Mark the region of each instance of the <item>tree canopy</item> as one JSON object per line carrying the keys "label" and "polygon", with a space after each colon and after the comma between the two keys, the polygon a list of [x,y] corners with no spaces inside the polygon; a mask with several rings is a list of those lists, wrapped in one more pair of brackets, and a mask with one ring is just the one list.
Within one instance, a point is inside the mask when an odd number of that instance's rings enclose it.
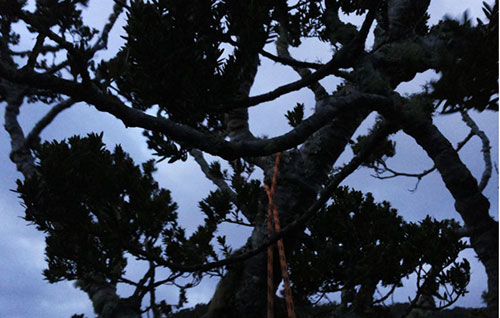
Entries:
{"label": "tree canopy", "polygon": [[[498,224],[483,191],[491,176],[492,168],[489,140],[468,112],[498,112],[498,3],[483,3],[484,19],[473,21],[466,13],[460,21],[447,17],[434,24],[429,23],[429,0],[328,1],[148,0],[114,0],[113,10],[102,30],[86,24],[82,14],[89,0],[37,0],[33,6],[22,0],[0,0],[0,102],[5,105],[5,127],[11,142],[10,157],[22,175],[16,189],[25,209],[25,220],[45,234],[47,268],[42,273],[49,282],[72,281],[89,296],[98,317],[175,317],[187,302],[186,289],[195,288],[205,276],[221,277],[210,303],[198,314],[204,317],[264,317],[266,309],[266,249],[280,240],[284,241],[297,317],[389,317],[395,315],[384,304],[411,274],[416,278],[415,292],[401,316],[447,308],[466,293],[470,277],[470,263],[458,253],[471,247],[485,267],[489,284],[484,296],[489,318],[498,316]],[[359,192],[341,183],[361,166],[372,170],[376,178],[415,177],[418,181],[436,169],[454,200],[457,219],[439,220],[429,216],[416,223],[405,220],[389,202],[376,202],[372,194]],[[99,132],[60,140],[42,140],[40,134],[63,110],[82,102],[121,121],[126,127],[140,127],[153,157],[140,165],[120,146],[105,145]],[[179,209],[169,190],[161,187],[154,176],[158,163],[186,161],[189,157],[195,160],[206,177],[218,187],[197,204],[204,222],[191,234],[179,220]],[[285,113],[291,131],[271,138],[253,135],[249,125],[249,107],[272,107],[276,99],[304,88],[312,92],[316,101],[311,115],[300,101]],[[386,160],[398,156],[392,135],[401,131],[413,139],[435,164],[433,168],[417,174],[394,171]],[[255,96],[250,94],[262,58],[293,69],[301,78]],[[444,114],[460,114],[471,133],[454,148],[433,121]],[[481,140],[485,171],[478,182],[457,153],[474,135]],[[289,51],[312,39],[331,46],[331,59],[326,62],[298,60]],[[273,200],[283,228],[270,236],[267,232],[268,198],[265,187],[270,185],[275,169],[279,171]],[[29,130],[19,124],[20,108],[29,103],[51,105],[49,112]],[[397,93],[397,86],[430,69],[441,75],[412,96]],[[220,229],[225,224],[249,227],[252,231],[246,243],[237,249],[230,245]],[[109,52],[108,41],[114,25],[124,17],[123,46],[109,59],[98,54]],[[169,284],[179,291],[178,304],[157,299],[156,288]],[[140,280],[133,281],[126,277],[130,258],[148,264]],[[321,314],[316,304],[330,293],[341,293],[341,302]],[[363,136],[352,136],[371,113],[378,114],[374,126]],[[273,294],[277,317],[286,316],[283,300]],[[34,39],[31,50],[21,51],[16,47],[23,37]],[[129,284],[134,291],[129,295],[118,295],[117,284]],[[342,82],[331,92],[321,84],[335,77]],[[351,160],[343,164],[338,159],[349,148],[353,153]],[[360,26],[345,21],[346,15],[360,17]],[[274,282],[281,280],[278,264],[274,264]],[[279,166],[275,167],[276,153],[283,155]],[[217,159],[211,163],[204,159],[207,153]],[[27,27],[25,34],[17,30],[19,23]],[[375,293],[382,286],[386,294]]]}

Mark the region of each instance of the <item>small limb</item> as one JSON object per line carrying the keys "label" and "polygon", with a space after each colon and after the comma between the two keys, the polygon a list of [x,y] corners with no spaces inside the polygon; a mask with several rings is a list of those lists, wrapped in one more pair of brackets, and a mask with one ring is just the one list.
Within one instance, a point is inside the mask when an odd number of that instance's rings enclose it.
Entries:
{"label": "small limb", "polygon": [[156,303],[156,288],[153,287],[155,280],[155,270],[156,266],[155,266],[154,262],[150,261],[149,263],[151,275],[150,276],[149,290],[150,298],[150,305],[152,313],[154,318],[160,318],[160,315],[161,316]]}
{"label": "small limb", "polygon": [[69,42],[65,39],[49,29],[48,27],[40,23],[33,14],[27,11],[22,11],[19,17],[22,20],[28,25],[41,34],[43,34],[51,40],[57,43],[60,47],[65,49],[71,54],[78,54],[78,51],[73,44]]}
{"label": "small limb", "polygon": [[[45,45],[47,46],[43,46],[40,50],[40,54],[44,55],[48,53],[54,53],[60,50],[61,49],[59,46],[49,45]],[[19,51],[15,51],[9,50],[9,54],[13,56],[16,56],[25,57],[31,54],[32,50]]]}
{"label": "small limb", "polygon": [[[410,177],[417,178],[417,181],[413,189],[409,189],[410,192],[415,192],[418,188],[420,181],[426,176],[436,170],[436,166],[435,165],[431,168],[423,171],[419,173],[408,173],[396,171],[388,167],[384,161],[380,161],[378,164],[382,167],[375,167],[375,172],[376,174],[372,176],[378,179],[384,180],[385,179],[389,179],[402,176],[405,177]],[[471,129],[471,131],[463,140],[458,143],[455,149],[457,152],[461,150],[474,135],[474,133]],[[391,173],[387,175],[381,175],[385,173]]]}
{"label": "small limb", "polygon": [[28,147],[32,147],[34,143],[39,137],[40,133],[54,120],[56,116],[66,109],[70,107],[75,104],[75,101],[70,98],[61,102],[55,106],[38,122],[27,136],[25,140],[25,145]]}
{"label": "small limb", "polygon": [[318,69],[320,68],[325,65],[321,63],[315,63],[296,60],[290,57],[281,56],[277,56],[264,50],[261,50],[260,53],[263,56],[275,62],[294,67],[299,68],[303,68]]}
{"label": "small limb", "polygon": [[491,148],[489,139],[484,131],[480,130],[478,126],[474,121],[469,115],[466,110],[460,110],[463,121],[471,128],[471,132],[478,136],[481,140],[482,144],[482,148],[481,150],[483,154],[483,158],[485,163],[485,168],[478,186],[480,191],[483,191],[487,185],[491,176],[492,171]]}
{"label": "small limb", "polygon": [[36,42],[32,50],[29,54],[29,57],[27,63],[23,68],[32,70],[34,67],[36,63],[36,61],[43,48],[43,44],[45,40],[45,35],[41,34],[40,33],[37,37]]}
{"label": "small limb", "polygon": [[[289,61],[294,60],[290,55],[288,48],[287,30],[282,26],[280,24],[279,30],[280,30],[278,39],[276,42],[276,47],[278,58]],[[328,94],[323,86],[317,81],[310,83],[307,87],[313,92],[316,101],[318,101],[327,97],[328,97]],[[302,79],[306,78],[312,74],[310,70],[301,66],[292,66]],[[315,69],[322,68],[320,67]]]}
{"label": "small limb", "polygon": [[[397,287],[397,284],[394,284],[392,287],[385,295],[378,299],[373,302],[374,306],[376,304],[382,303],[383,304],[385,300],[387,300],[394,292]],[[378,289],[377,290],[378,292]]]}
{"label": "small limb", "polygon": [[108,18],[108,21],[104,27],[102,32],[98,40],[92,49],[92,52],[96,52],[107,47],[108,42],[109,34],[126,5],[126,0],[116,0],[112,12]]}
{"label": "small limb", "polygon": [[223,219],[223,222],[234,224],[242,226],[252,227],[253,229],[254,225],[253,224],[244,222],[243,220],[239,219],[235,220],[229,219],[225,218],[227,219]]}
{"label": "small limb", "polygon": [[194,149],[190,151],[191,155],[200,167],[202,171],[208,179],[212,181],[220,190],[229,194],[232,200],[236,201],[236,194],[229,186],[224,179],[213,175],[210,170],[209,164],[205,159],[202,152],[198,149]]}
{"label": "small limb", "polygon": [[68,60],[66,60],[58,64],[51,66],[53,67],[48,68],[44,74],[48,75],[52,75],[55,74],[65,68],[69,66],[69,64]]}

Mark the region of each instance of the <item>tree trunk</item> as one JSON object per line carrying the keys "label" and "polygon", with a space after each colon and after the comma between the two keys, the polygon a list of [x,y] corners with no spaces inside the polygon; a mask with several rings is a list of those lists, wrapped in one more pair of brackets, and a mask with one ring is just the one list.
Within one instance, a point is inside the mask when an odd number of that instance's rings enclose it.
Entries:
{"label": "tree trunk", "polygon": [[94,311],[98,316],[100,318],[141,318],[140,300],[132,298],[120,298],[116,293],[116,287],[112,284],[107,282],[104,278],[99,275],[89,275],[84,279],[77,281],[76,286],[78,287],[87,293],[93,305]]}
{"label": "tree trunk", "polygon": [[[369,113],[362,109],[353,112],[340,114],[333,122],[319,131],[305,144],[301,150],[291,150],[283,154],[279,169],[276,192],[274,198],[280,217],[282,228],[295,219],[312,204],[328,175],[334,162],[338,159],[356,129]],[[228,273],[220,281],[206,313],[202,318],[216,318],[235,317],[244,318],[265,317],[266,309],[266,253],[262,253],[240,264],[235,265],[228,269]],[[257,222],[251,236],[242,250],[252,249],[263,243],[267,238],[265,214],[256,217]],[[299,232],[296,236],[292,235],[285,238],[284,243],[288,259],[289,253],[297,244]],[[274,160],[270,160],[265,170],[265,180],[271,180],[274,166]],[[275,290],[281,279],[280,270],[277,266],[275,272]]]}

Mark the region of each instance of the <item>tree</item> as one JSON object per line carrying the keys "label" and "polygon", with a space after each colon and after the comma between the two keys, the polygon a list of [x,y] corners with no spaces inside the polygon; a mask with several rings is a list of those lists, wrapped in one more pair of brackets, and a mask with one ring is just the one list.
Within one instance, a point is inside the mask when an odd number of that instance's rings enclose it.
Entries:
{"label": "tree", "polygon": [[[456,258],[465,246],[461,238],[466,235],[488,274],[487,304],[491,318],[498,315],[498,224],[489,214],[489,202],[481,192],[492,173],[490,160],[479,184],[458,156],[457,151],[433,123],[433,117],[459,111],[472,132],[483,140],[485,158],[489,159],[487,138],[467,114],[469,110],[498,111],[498,4],[483,4],[487,19],[474,24],[466,15],[461,22],[447,18],[432,26],[427,24],[429,1],[388,0],[384,1],[303,1],[293,4],[283,1],[154,1],[116,1],[110,19],[101,32],[84,24],[81,15],[88,0],[36,1],[36,7],[29,11],[22,0],[1,0],[0,99],[5,105],[5,127],[11,137],[11,158],[24,178],[16,188],[26,207],[26,219],[46,234],[47,270],[43,273],[49,281],[74,280],[88,294],[99,317],[139,317],[144,309],[158,317],[172,315],[172,305],[156,299],[155,288],[165,283],[180,287],[179,306],[185,302],[185,290],[194,286],[205,274],[222,276],[204,317],[262,317],[265,309],[266,248],[283,237],[290,262],[291,277],[298,305],[307,307],[317,293],[344,292],[339,314],[352,311],[361,316],[381,315],[374,292],[378,284],[391,287],[389,296],[408,274],[418,273],[417,295],[409,308],[417,307],[424,296],[441,301],[440,306],[450,306],[465,290],[469,277],[469,264]],[[142,127],[149,147],[160,160],[177,161],[192,156],[218,189],[199,203],[206,221],[189,237],[177,220],[177,208],[168,190],[160,188],[153,176],[156,167],[151,160],[138,167],[120,146],[109,152],[98,134],[43,143],[38,135],[60,112],[78,102],[83,102],[115,117],[128,127]],[[395,155],[394,144],[387,138],[399,130],[409,135],[427,152],[455,201],[455,208],[464,221],[464,228],[452,220],[438,221],[428,218],[418,224],[405,222],[388,203],[375,203],[372,197],[338,186],[360,166],[370,167],[380,178],[402,175],[388,167],[384,159]],[[299,104],[286,115],[293,130],[275,138],[258,138],[249,131],[248,109],[305,87],[310,88],[316,98],[315,112],[304,120],[304,106]],[[262,56],[293,68],[302,78],[257,96],[248,96]],[[334,52],[327,64],[298,61],[289,54],[288,46],[297,46],[308,36],[330,44]],[[274,200],[284,229],[268,238],[266,231],[267,198],[263,183],[270,184],[278,151],[282,154]],[[24,102],[54,104],[53,109],[25,136],[16,116]],[[216,236],[218,226],[225,222],[245,224],[254,229],[245,246],[233,251],[222,236]],[[95,53],[106,50],[109,33],[122,12],[126,11],[125,44],[111,60],[99,60]],[[428,69],[442,74],[420,93],[403,97],[394,90],[399,84]],[[127,281],[124,276],[127,254],[151,265],[140,281]],[[13,48],[20,38],[12,26],[21,21],[37,39],[32,49],[21,53]],[[371,132],[351,143],[352,134],[372,111],[380,115]],[[329,75],[344,79],[334,93],[329,93],[319,82]],[[340,155],[350,143],[355,157],[344,166],[333,168]],[[132,296],[122,299],[116,292],[116,284],[123,282],[136,287]],[[365,19],[359,28],[340,19],[341,13],[361,15]],[[207,163],[202,153],[213,154],[230,165],[225,171],[219,162]],[[265,173],[263,182],[249,177],[257,166]],[[169,277],[156,278],[156,270],[162,267],[170,270]],[[276,40],[276,55],[265,50],[265,45]],[[365,45],[374,24],[374,46]],[[313,263],[318,275],[303,275]],[[420,180],[428,172],[413,176]]]}

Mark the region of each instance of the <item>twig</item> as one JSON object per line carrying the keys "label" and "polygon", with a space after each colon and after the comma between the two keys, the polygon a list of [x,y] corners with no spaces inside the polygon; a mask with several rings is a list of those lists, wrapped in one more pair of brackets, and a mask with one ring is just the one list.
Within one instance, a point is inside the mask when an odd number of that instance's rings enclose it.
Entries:
{"label": "twig", "polygon": [[390,295],[392,295],[397,287],[397,284],[394,284],[389,292],[385,295],[378,299],[374,301],[373,300],[373,304],[383,303]]}
{"label": "twig", "polygon": [[[375,169],[376,174],[372,176],[378,179],[384,180],[385,179],[389,179],[401,176],[406,177],[413,177],[418,179],[413,189],[409,189],[410,192],[415,192],[417,189],[420,182],[422,178],[436,170],[436,166],[435,165],[431,168],[419,173],[408,173],[396,171],[388,167],[384,161],[378,162],[383,168],[377,167]],[[473,136],[475,132],[471,131],[461,142],[457,143],[457,147],[455,149],[458,153]],[[382,176],[382,174],[387,172],[391,173],[390,175]]]}
{"label": "twig", "polygon": [[96,43],[92,49],[93,52],[96,52],[107,47],[108,42],[109,34],[123,10],[125,6],[125,0],[116,0],[113,7],[113,11],[108,18],[108,22],[104,27],[102,32],[99,38]]}
{"label": "twig", "polygon": [[[276,47],[278,58],[283,59],[287,61],[294,61],[290,54],[288,50],[288,33],[283,24],[280,24],[279,29],[279,36],[276,42]],[[313,82],[307,86],[314,94],[316,101],[326,98],[328,94],[323,86],[317,81]],[[311,71],[303,66],[292,66],[302,79],[306,78],[311,75]]]}
{"label": "twig", "polygon": [[39,121],[36,124],[31,131],[27,136],[25,140],[25,144],[27,147],[31,147],[42,131],[45,128],[52,122],[59,113],[75,104],[74,100],[70,98],[61,102],[55,106]]}
{"label": "twig", "polygon": [[480,138],[482,142],[482,148],[481,150],[483,154],[483,158],[485,163],[485,169],[483,173],[478,187],[481,192],[487,185],[491,176],[492,171],[491,150],[490,142],[484,131],[480,130],[478,126],[468,114],[467,111],[462,109],[461,113],[463,121],[470,127],[472,132]]}

